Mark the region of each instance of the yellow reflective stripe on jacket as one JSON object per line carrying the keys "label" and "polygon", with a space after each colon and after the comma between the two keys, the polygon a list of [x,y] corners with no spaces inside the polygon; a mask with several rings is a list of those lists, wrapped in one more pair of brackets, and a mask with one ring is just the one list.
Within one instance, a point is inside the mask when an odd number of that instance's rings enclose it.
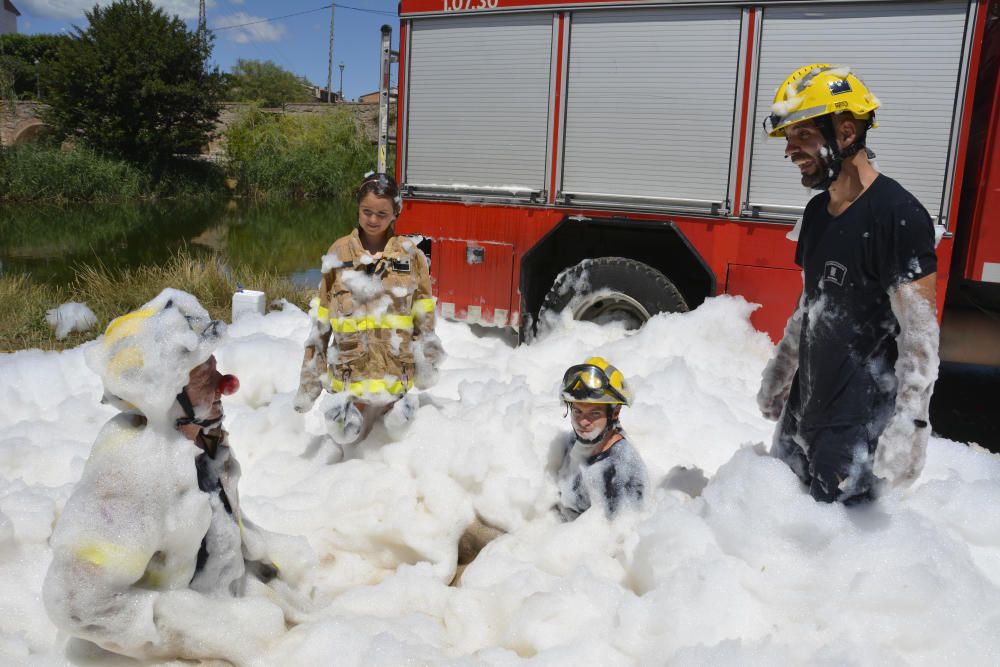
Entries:
{"label": "yellow reflective stripe on jacket", "polygon": [[404,387],[402,380],[397,380],[391,383],[386,382],[385,380],[377,379],[364,380],[351,382],[346,385],[343,381],[331,377],[330,383],[334,392],[340,392],[346,389],[354,396],[384,392],[395,395],[404,393],[413,386],[413,382],[409,379]]}
{"label": "yellow reflective stripe on jacket", "polygon": [[426,314],[434,311],[435,303],[435,298],[424,298],[414,301],[412,309],[413,314],[416,315]]}
{"label": "yellow reflective stripe on jacket", "polygon": [[330,323],[333,331],[340,333],[350,333],[378,329],[412,330],[414,325],[414,316],[406,315],[385,314],[383,315],[371,315],[360,318],[330,318]]}
{"label": "yellow reflective stripe on jacket", "polygon": [[72,550],[75,556],[96,566],[109,569],[120,573],[130,575],[137,579],[144,573],[149,561],[149,555],[142,551],[128,548],[106,541],[91,540],[81,542]]}
{"label": "yellow reflective stripe on jacket", "polygon": [[315,310],[317,320],[321,321],[325,321],[329,319],[329,309],[320,305],[319,297],[314,297],[310,302],[310,311]]}

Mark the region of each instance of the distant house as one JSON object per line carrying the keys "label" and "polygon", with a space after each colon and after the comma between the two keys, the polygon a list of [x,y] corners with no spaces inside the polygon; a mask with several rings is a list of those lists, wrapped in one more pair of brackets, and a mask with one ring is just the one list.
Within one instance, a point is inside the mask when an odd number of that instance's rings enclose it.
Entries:
{"label": "distant house", "polygon": [[319,102],[326,103],[334,102],[334,103],[342,101],[338,92],[336,91],[332,91],[316,86],[309,85],[306,86],[313,98]]}
{"label": "distant house", "polygon": [[[378,103],[380,91],[375,91],[370,93],[362,95],[358,98],[358,103]],[[390,96],[393,100],[397,96],[398,92],[397,87],[390,88]]]}
{"label": "distant house", "polygon": [[20,14],[19,10],[8,0],[3,0],[2,12],[0,12],[0,34],[12,34],[17,33],[17,18]]}

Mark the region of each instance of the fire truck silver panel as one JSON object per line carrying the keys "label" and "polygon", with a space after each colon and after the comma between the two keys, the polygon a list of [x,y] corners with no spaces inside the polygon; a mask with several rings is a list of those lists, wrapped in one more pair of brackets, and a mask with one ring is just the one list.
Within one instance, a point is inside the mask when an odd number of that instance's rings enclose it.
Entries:
{"label": "fire truck silver panel", "polygon": [[514,193],[544,190],[552,33],[552,14],[543,13],[414,19],[410,46],[408,116],[405,175],[407,184],[452,190],[499,189]]}
{"label": "fire truck silver panel", "polygon": [[879,127],[870,131],[868,145],[876,152],[879,168],[913,193],[936,219],[943,214],[942,201],[948,175],[948,159],[956,106],[956,92],[962,59],[968,2],[942,0],[937,2],[826,4],[764,6],[748,205],[766,211],[780,211],[780,207],[803,207],[811,196],[800,184],[798,170],[783,157],[784,139],[768,139],[760,124],[770,112],[775,90],[792,71],[809,63],[827,63],[850,66],[880,100],[883,107],[875,113]]}
{"label": "fire truck silver panel", "polygon": [[563,194],[608,193],[626,197],[696,200],[707,209],[726,200],[730,168],[730,155],[737,90],[741,11],[739,7],[663,8],[635,10],[578,11],[573,18],[570,43],[562,190]]}

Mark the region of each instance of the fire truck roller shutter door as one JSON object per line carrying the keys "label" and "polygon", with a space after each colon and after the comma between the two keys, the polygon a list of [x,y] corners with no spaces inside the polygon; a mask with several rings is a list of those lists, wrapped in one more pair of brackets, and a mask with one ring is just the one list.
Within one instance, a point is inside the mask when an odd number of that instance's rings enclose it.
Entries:
{"label": "fire truck roller shutter door", "polygon": [[584,260],[560,273],[545,298],[539,315],[539,325],[544,328],[548,313],[558,314],[568,307],[572,309],[573,319],[592,321],[601,324],[616,321],[624,322],[628,329],[637,329],[653,315],[663,312],[685,312],[689,310],[688,304],[673,282],[657,269],[636,260],[620,257],[602,257]]}

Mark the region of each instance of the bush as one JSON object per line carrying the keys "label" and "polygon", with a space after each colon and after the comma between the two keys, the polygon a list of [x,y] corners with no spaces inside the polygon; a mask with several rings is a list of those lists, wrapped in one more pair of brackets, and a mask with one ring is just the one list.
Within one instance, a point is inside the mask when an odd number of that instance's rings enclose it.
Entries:
{"label": "bush", "polygon": [[[0,352],[27,348],[64,349],[97,337],[115,317],[136,309],[168,286],[194,294],[214,318],[229,321],[231,313],[231,299],[238,283],[267,292],[269,299],[284,299],[305,310],[314,291],[300,288],[287,279],[268,272],[260,272],[242,267],[228,268],[220,258],[196,259],[183,250],[162,266],[144,266],[132,269],[113,270],[103,266],[84,266],[77,269],[75,278],[69,286],[61,287],[38,283],[23,275],[0,276]],[[72,333],[65,341],[56,341],[51,329],[44,321],[46,311],[68,301],[85,302],[97,316],[98,326],[88,333]]]}
{"label": "bush", "polygon": [[0,149],[0,201],[105,201],[141,197],[148,189],[148,177],[142,170],[126,162],[100,156],[88,149],[61,150],[57,147],[38,145],[24,145]]}
{"label": "bush", "polygon": [[174,159],[159,168],[155,178],[151,169],[122,160],[103,156],[81,146],[68,151],[42,143],[0,148],[0,202],[103,202],[175,196],[203,196],[225,193],[224,172],[215,164],[199,160]]}
{"label": "bush", "polygon": [[237,179],[239,190],[253,197],[273,196],[302,197],[338,196],[352,192],[364,173],[374,167],[374,152],[350,111],[293,116],[267,113],[252,107],[239,115],[228,127],[225,138],[229,172]]}

